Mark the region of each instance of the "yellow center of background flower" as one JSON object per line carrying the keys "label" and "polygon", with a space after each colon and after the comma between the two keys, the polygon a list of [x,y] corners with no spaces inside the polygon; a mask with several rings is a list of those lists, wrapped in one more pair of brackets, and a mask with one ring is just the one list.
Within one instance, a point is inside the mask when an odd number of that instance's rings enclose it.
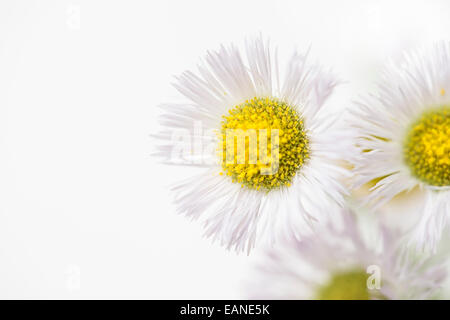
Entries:
{"label": "yellow center of background flower", "polygon": [[327,284],[320,288],[318,292],[317,299],[322,300],[369,300],[370,296],[367,287],[367,279],[368,275],[362,270],[355,270],[336,274],[331,278]]}
{"label": "yellow center of background flower", "polygon": [[[308,141],[302,120],[297,111],[285,103],[272,98],[255,98],[232,108],[227,116],[223,116],[221,131],[221,141],[219,147],[222,159],[223,173],[231,177],[233,181],[251,189],[270,191],[275,188],[290,186],[293,178],[308,157]],[[245,146],[245,152],[239,152],[239,141],[244,142],[242,148]]]}
{"label": "yellow center of background flower", "polygon": [[424,113],[418,121],[413,124],[406,138],[404,152],[406,162],[415,176],[422,181],[433,186],[450,186],[450,106],[444,106]]}

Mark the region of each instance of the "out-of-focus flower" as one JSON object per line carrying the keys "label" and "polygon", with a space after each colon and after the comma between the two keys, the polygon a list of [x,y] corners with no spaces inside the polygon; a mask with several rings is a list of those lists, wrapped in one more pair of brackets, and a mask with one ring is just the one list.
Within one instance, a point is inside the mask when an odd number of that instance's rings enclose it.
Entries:
{"label": "out-of-focus flower", "polygon": [[361,151],[355,162],[356,188],[370,182],[375,183],[365,201],[375,207],[380,207],[402,193],[417,188],[425,194],[423,203],[417,207],[420,216],[420,221],[412,232],[412,240],[419,247],[435,249],[450,215],[450,43],[441,43],[432,49],[413,52],[405,55],[404,62],[399,64],[390,63],[386,68],[381,81],[378,86],[378,93],[369,97],[358,104],[358,109],[354,111],[353,125],[358,131],[357,144]]}
{"label": "out-of-focus flower", "polygon": [[[393,232],[370,219],[365,221],[358,218],[350,211],[343,210],[338,214],[342,219],[340,225],[330,224],[316,229],[317,233],[301,240],[291,239],[268,250],[260,258],[248,284],[249,297],[259,299],[309,299],[342,300],[394,299],[426,299],[436,297],[446,277],[446,268],[444,262],[434,257],[425,256],[421,257],[402,246]],[[375,218],[371,215],[364,218]]]}
{"label": "out-of-focus flower", "polygon": [[[294,54],[288,62],[285,75],[280,75],[277,56],[261,38],[246,43],[246,60],[234,45],[223,47],[217,52],[208,52],[204,63],[199,65],[198,74],[187,71],[177,78],[175,87],[188,100],[184,103],[163,105],[162,124],[164,128],[157,137],[159,143],[157,155],[163,158],[163,162],[206,167],[203,172],[175,186],[175,201],[178,212],[194,219],[200,219],[206,230],[206,235],[237,251],[249,250],[258,242],[262,240],[273,243],[281,235],[297,235],[309,232],[315,224],[319,224],[328,219],[328,205],[343,206],[347,191],[342,182],[342,177],[349,173],[337,163],[345,149],[344,144],[349,141],[344,130],[336,123],[339,116],[324,105],[337,83],[335,77],[317,65],[308,63],[306,55]],[[178,157],[174,156],[174,150],[188,151]],[[179,133],[180,140],[174,139],[174,133]]]}

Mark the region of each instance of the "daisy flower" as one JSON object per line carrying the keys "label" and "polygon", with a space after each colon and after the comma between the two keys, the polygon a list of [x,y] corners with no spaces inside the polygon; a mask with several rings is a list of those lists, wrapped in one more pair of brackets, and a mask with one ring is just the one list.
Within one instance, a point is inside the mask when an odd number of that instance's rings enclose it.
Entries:
{"label": "daisy flower", "polygon": [[201,172],[174,186],[174,197],[178,212],[192,218],[201,220],[207,236],[236,251],[249,251],[255,244],[263,239],[272,243],[281,235],[299,234],[308,230],[328,217],[327,209],[329,202],[342,207],[347,192],[341,180],[347,171],[338,165],[343,146],[345,133],[337,123],[338,115],[325,104],[338,82],[330,72],[323,71],[319,65],[307,63],[307,55],[294,53],[287,64],[285,73],[280,73],[276,51],[271,50],[268,42],[259,37],[246,43],[246,59],[235,45],[223,46],[218,51],[208,52],[204,60],[199,64],[197,73],[186,71],[179,76],[174,86],[185,97],[181,103],[163,105],[161,118],[162,130],[157,136],[158,144],[157,154],[165,163],[203,167]]}
{"label": "daisy flower", "polygon": [[450,47],[448,43],[442,43],[429,50],[424,50],[405,55],[403,63],[398,64],[390,63],[384,71],[382,80],[378,86],[379,92],[365,99],[354,112],[355,116],[353,125],[358,131],[357,143],[362,152],[355,162],[355,172],[358,176],[356,186],[361,186],[369,182],[376,182],[365,202],[380,207],[401,193],[417,188],[423,195],[424,201],[418,208],[420,219],[413,231],[412,241],[419,247],[435,249],[450,215]]}
{"label": "daisy flower", "polygon": [[[429,257],[419,257],[413,252],[409,252],[397,241],[398,237],[390,230],[371,220],[359,220],[352,212],[343,209],[338,213],[342,220],[341,225],[329,224],[315,228],[317,233],[301,240],[293,239],[276,247],[265,251],[255,269],[251,271],[252,276],[246,281],[248,295],[254,299],[304,299],[333,300],[422,299],[437,298],[446,278],[445,262]],[[365,216],[373,218],[373,214]]]}

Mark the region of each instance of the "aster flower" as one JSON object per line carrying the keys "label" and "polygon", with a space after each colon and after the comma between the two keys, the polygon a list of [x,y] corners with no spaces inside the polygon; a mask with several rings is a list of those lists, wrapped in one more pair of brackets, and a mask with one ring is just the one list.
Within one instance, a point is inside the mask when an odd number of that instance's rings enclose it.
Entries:
{"label": "aster flower", "polygon": [[429,50],[424,50],[405,55],[403,63],[398,64],[390,63],[383,73],[383,78],[378,86],[378,94],[366,98],[355,112],[353,127],[358,129],[358,144],[361,152],[355,163],[355,171],[357,173],[356,188],[372,181],[376,182],[366,199],[366,203],[379,207],[385,204],[401,193],[417,188],[423,193],[424,200],[417,213],[421,215],[419,222],[412,232],[412,241],[418,247],[435,249],[448,220],[450,212],[450,48],[448,43],[442,43]]}
{"label": "aster flower", "polygon": [[422,299],[437,298],[446,278],[446,269],[444,261],[428,256],[419,256],[414,252],[407,251],[396,233],[373,221],[374,215],[366,215],[365,220],[344,209],[337,214],[343,219],[339,225],[329,223],[316,229],[317,233],[301,240],[291,239],[267,250],[260,256],[256,266],[251,273],[250,279],[246,281],[246,290],[251,299],[309,299],[332,300]]}
{"label": "aster flower", "polygon": [[[343,149],[342,143],[346,141],[344,131],[339,128],[336,113],[332,113],[326,103],[338,82],[330,72],[324,72],[320,66],[307,62],[307,56],[295,53],[289,61],[284,76],[279,70],[277,55],[261,37],[246,43],[246,60],[235,45],[221,47],[217,52],[208,52],[204,61],[199,65],[197,74],[187,71],[180,75],[174,85],[185,99],[181,104],[164,104],[161,119],[163,128],[157,136],[158,142],[158,154],[165,163],[203,167],[202,172],[174,186],[174,197],[178,212],[192,218],[202,220],[207,236],[236,251],[248,251],[259,241],[274,242],[281,235],[299,235],[312,229],[314,225],[328,219],[328,204],[343,205],[346,190],[340,179],[347,173],[337,162]],[[174,150],[182,151],[179,157]]]}

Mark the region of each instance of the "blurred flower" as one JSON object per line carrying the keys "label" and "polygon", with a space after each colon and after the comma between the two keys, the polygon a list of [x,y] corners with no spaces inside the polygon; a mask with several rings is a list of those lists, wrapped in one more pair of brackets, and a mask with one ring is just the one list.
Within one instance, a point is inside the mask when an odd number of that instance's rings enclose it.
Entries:
{"label": "blurred flower", "polygon": [[[421,299],[436,298],[446,278],[446,268],[444,262],[434,257],[419,256],[414,252],[408,252],[397,239],[392,231],[376,223],[372,219],[366,220],[358,218],[350,211],[343,210],[338,214],[342,219],[340,225],[330,224],[316,229],[317,233],[300,241],[293,239],[268,250],[261,257],[256,269],[252,271],[252,277],[247,284],[250,297],[256,299],[308,299],[341,300],[398,299]],[[371,215],[365,218],[375,218]]]}
{"label": "blurred flower", "polygon": [[[201,166],[209,169],[175,186],[175,200],[178,212],[194,219],[199,218],[205,226],[206,235],[237,251],[250,250],[261,238],[273,243],[280,235],[294,235],[311,230],[311,226],[328,218],[327,206],[332,203],[341,207],[344,203],[344,196],[347,192],[341,181],[342,176],[349,173],[336,163],[344,149],[343,145],[348,139],[336,123],[338,116],[325,107],[325,103],[338,83],[331,73],[325,72],[317,65],[308,64],[306,55],[294,54],[289,61],[284,78],[280,77],[277,56],[261,38],[246,43],[247,64],[234,44],[215,52],[208,52],[204,63],[199,66],[198,74],[187,71],[180,76],[175,86],[188,100],[180,104],[170,104],[162,106],[164,110],[161,121],[165,129],[158,135],[159,145],[157,154],[167,163]],[[174,156],[173,149],[187,149],[182,161]],[[181,147],[173,136],[174,131],[183,131]],[[193,129],[193,123],[199,122],[202,128]],[[203,142],[209,142],[207,148],[197,147]],[[244,148],[240,149],[239,141],[244,142]]]}
{"label": "blurred flower", "polygon": [[379,208],[401,193],[417,188],[426,195],[423,203],[417,207],[417,213],[421,214],[420,221],[414,229],[412,240],[420,247],[435,249],[448,220],[450,212],[450,44],[442,43],[430,50],[424,50],[405,55],[404,63],[399,65],[390,63],[384,71],[382,80],[378,86],[379,91],[377,95],[372,95],[358,105],[352,125],[358,129],[357,143],[361,151],[360,155],[355,161],[355,171],[357,173],[356,188],[373,181],[375,183],[366,199],[367,203]]}

